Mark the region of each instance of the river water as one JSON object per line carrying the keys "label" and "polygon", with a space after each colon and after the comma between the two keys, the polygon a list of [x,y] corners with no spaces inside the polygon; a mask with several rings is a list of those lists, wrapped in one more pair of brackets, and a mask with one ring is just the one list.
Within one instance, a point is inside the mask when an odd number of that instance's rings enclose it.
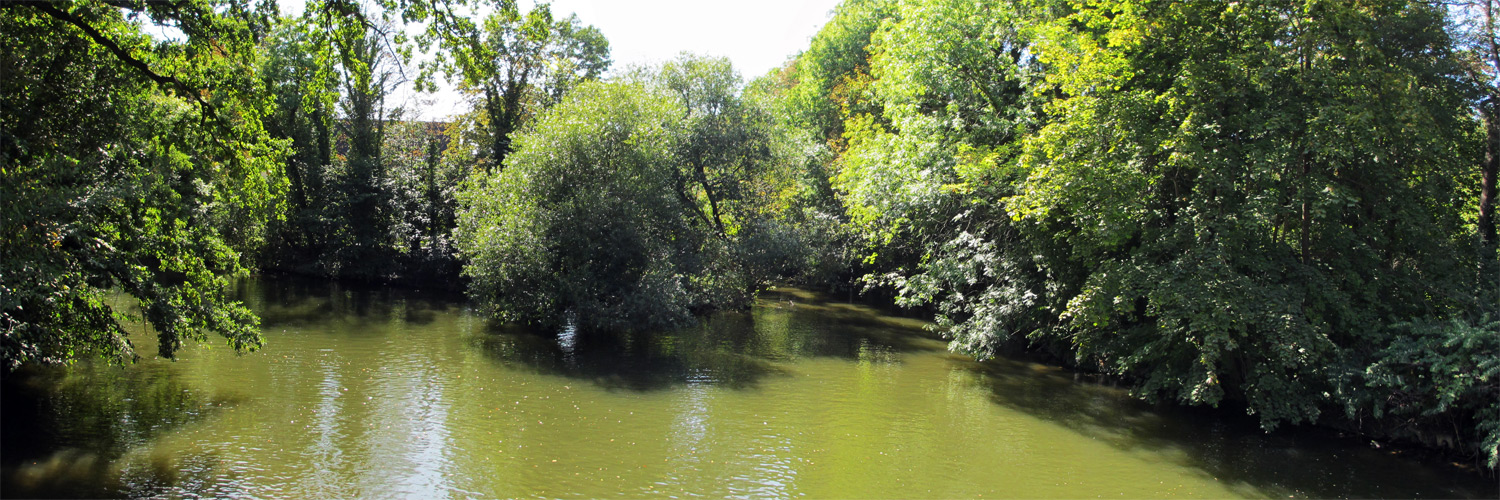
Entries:
{"label": "river water", "polygon": [[176,361],[148,359],[127,368],[90,364],[18,371],[3,382],[3,496],[127,496],[309,498],[675,497],[958,498],[1021,497],[1496,497],[1495,483],[1442,465],[1420,464],[1364,442],[1313,431],[1260,432],[1252,418],[1140,404],[1121,389],[1085,382],[1056,367],[1005,358],[981,363],[951,353],[918,322],[788,289],[766,293],[749,314],[722,314],[680,331],[619,335],[536,332],[492,325],[459,299],[420,292],[361,289],[331,283],[268,278],[241,284],[242,297],[262,316],[267,345],[259,352],[239,357],[215,340],[186,348]]}

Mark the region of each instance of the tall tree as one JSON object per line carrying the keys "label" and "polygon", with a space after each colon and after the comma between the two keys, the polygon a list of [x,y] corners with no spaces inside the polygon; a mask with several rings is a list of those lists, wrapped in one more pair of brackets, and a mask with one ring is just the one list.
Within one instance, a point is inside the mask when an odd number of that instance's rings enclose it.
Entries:
{"label": "tall tree", "polygon": [[266,121],[267,132],[273,137],[289,141],[290,150],[285,166],[288,183],[288,203],[286,219],[277,224],[261,264],[275,268],[317,265],[334,232],[327,216],[335,188],[327,182],[331,177],[336,104],[331,96],[334,87],[333,74],[321,70],[318,58],[321,37],[317,26],[305,18],[281,18],[262,44],[264,55],[260,71],[275,104],[275,110]]}
{"label": "tall tree", "polygon": [[1496,221],[1495,217],[1497,172],[1500,168],[1500,33],[1496,30],[1500,21],[1500,2],[1493,0],[1457,0],[1438,3],[1447,7],[1455,28],[1455,34],[1460,46],[1469,56],[1469,77],[1484,92],[1477,106],[1483,121],[1484,139],[1484,155],[1480,168],[1477,226],[1481,242],[1493,248],[1496,244]]}
{"label": "tall tree", "polygon": [[264,76],[275,88],[277,107],[275,133],[291,140],[296,153],[289,161],[288,174],[292,184],[293,217],[282,228],[282,237],[269,256],[273,267],[321,275],[383,281],[398,273],[394,260],[397,248],[393,232],[397,222],[382,148],[386,126],[393,111],[385,99],[404,79],[399,54],[402,49],[400,32],[389,19],[391,14],[374,15],[361,4],[346,0],[310,1],[302,18],[284,19],[269,39]]}
{"label": "tall tree", "polygon": [[870,263],[877,267],[872,282],[892,285],[905,305],[935,304],[954,348],[986,357],[1005,343],[1023,339],[1053,324],[1068,282],[1070,267],[1056,265],[1058,245],[1043,245],[1045,231],[1012,222],[1004,204],[1027,174],[1018,163],[1022,146],[1040,125],[1041,65],[1025,54],[1032,49],[1027,30],[1035,21],[1015,3],[1002,1],[928,0],[899,2],[893,14],[872,37],[870,97],[882,116],[850,116],[844,127],[848,145],[835,181],[853,225],[870,246]]}
{"label": "tall tree", "polygon": [[[341,93],[341,116],[337,123],[341,138],[347,141],[347,154],[342,157],[336,201],[339,237],[329,261],[335,266],[334,275],[381,280],[392,272],[394,212],[388,187],[385,160],[382,153],[387,116],[386,96],[399,84],[397,62],[391,47],[391,27],[375,22],[329,22],[335,29],[330,33],[337,57],[337,77]],[[368,18],[353,6],[332,2],[320,14],[359,19]]]}
{"label": "tall tree", "polygon": [[541,4],[523,13],[515,0],[497,0],[491,13],[479,23],[457,12],[452,4],[442,3],[411,12],[415,19],[428,22],[428,30],[417,39],[425,43],[436,43],[441,49],[434,60],[424,63],[423,81],[430,88],[434,74],[441,72],[448,81],[473,94],[480,110],[484,112],[483,124],[489,139],[488,165],[499,166],[513,149],[510,136],[530,116],[556,102],[578,82],[600,76],[610,65],[608,41],[593,26],[583,26],[576,16],[555,20],[548,4]]}
{"label": "tall tree", "polygon": [[891,0],[852,0],[839,3],[832,17],[812,39],[810,46],[785,68],[785,77],[793,83],[786,95],[787,106],[782,112],[819,132],[823,138],[840,150],[845,120],[852,116],[867,115],[879,117],[882,112],[869,96],[868,88],[872,78],[870,68],[870,47],[874,33],[885,23],[893,21],[896,14],[896,2]]}

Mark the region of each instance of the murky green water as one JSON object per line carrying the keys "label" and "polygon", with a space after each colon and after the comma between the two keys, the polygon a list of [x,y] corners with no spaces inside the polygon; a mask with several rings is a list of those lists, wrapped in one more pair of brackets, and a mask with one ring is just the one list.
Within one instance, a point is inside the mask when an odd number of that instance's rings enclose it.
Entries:
{"label": "murky green water", "polygon": [[1074,381],[1070,373],[1051,367],[1005,359],[980,364],[949,353],[913,320],[889,317],[864,307],[823,303],[796,291],[768,294],[750,315],[720,315],[695,328],[666,333],[614,336],[534,333],[492,326],[457,301],[414,292],[357,290],[326,283],[265,280],[245,285],[246,297],[262,315],[268,344],[260,353],[239,357],[223,347],[192,346],[175,362],[151,360],[124,369],[90,365],[21,372],[4,381],[3,496],[191,496],[297,498],[412,497],[966,497],[1495,497],[1495,484],[1449,469],[1419,465],[1368,446],[1315,433],[1260,433],[1252,420],[1145,406],[1118,389]]}

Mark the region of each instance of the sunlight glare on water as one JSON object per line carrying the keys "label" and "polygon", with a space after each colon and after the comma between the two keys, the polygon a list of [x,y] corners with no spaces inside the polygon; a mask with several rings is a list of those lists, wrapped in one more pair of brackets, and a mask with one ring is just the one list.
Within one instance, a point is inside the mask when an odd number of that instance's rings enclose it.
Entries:
{"label": "sunlight glare on water", "polygon": [[354,289],[324,282],[266,279],[244,283],[240,293],[262,315],[267,347],[242,357],[217,344],[189,347],[176,362],[152,359],[127,368],[81,364],[70,368],[25,370],[5,380],[4,496],[183,496],[309,498],[392,497],[922,497],[1439,497],[1494,496],[1485,481],[1458,471],[1424,466],[1318,433],[1261,433],[1252,419],[1143,405],[1120,389],[1078,382],[1064,369],[1005,358],[981,363],[948,352],[918,321],[886,315],[862,306],[822,302],[814,294],[788,289],[767,293],[750,314],[720,314],[678,331],[606,335],[579,331],[539,332],[493,325],[458,301],[422,293]]}

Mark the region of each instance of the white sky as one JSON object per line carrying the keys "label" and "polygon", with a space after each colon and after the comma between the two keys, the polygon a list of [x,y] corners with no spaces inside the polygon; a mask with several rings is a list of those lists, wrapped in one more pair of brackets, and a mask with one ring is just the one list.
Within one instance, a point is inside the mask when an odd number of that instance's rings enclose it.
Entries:
{"label": "white sky", "polygon": [[790,56],[806,48],[812,35],[825,24],[838,0],[762,0],[751,2],[715,0],[663,0],[641,1],[607,0],[553,0],[552,5],[553,14],[559,18],[576,12],[582,23],[597,26],[609,40],[616,65],[622,68],[631,63],[658,63],[671,58],[683,51],[729,57],[742,75],[748,79],[759,76],[780,65]]}
{"label": "white sky", "polygon": [[[716,0],[552,0],[552,13],[559,19],[576,12],[582,24],[597,26],[610,42],[614,69],[623,69],[636,64],[647,65],[666,61],[685,51],[702,55],[727,56],[745,81],[763,75],[807,47],[812,36],[827,22],[838,0],[760,0],[752,2]],[[402,104],[420,111],[420,119],[440,120],[466,110],[468,105],[453,91],[441,91],[434,95],[413,95],[408,86],[390,97],[390,104]],[[303,0],[281,0],[283,14],[299,14],[303,7]],[[533,2],[522,0],[522,9],[529,9]]]}

